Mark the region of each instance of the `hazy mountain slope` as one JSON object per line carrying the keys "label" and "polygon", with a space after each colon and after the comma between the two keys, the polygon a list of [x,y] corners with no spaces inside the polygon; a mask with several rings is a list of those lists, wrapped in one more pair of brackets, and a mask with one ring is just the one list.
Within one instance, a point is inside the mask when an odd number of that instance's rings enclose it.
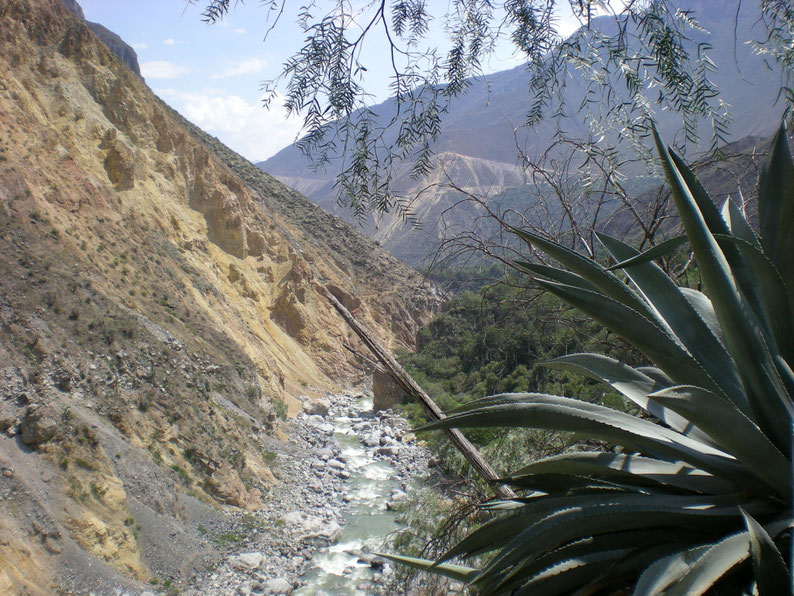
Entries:
{"label": "hazy mountain slope", "polygon": [[[261,443],[278,425],[276,413],[297,407],[296,397],[359,383],[364,372],[344,347],[349,330],[317,290],[322,283],[339,296],[386,344],[409,346],[412,329],[427,318],[439,299],[430,287],[342,223],[328,217],[261,172],[252,177],[253,190],[213,154],[59,0],[0,0],[0,593],[88,592],[108,584],[140,593],[152,576],[186,576],[216,559],[218,549],[199,529],[223,517],[223,504],[255,509],[275,482]],[[217,146],[242,172],[254,167]],[[309,241],[322,232],[322,242]]]}
{"label": "hazy mountain slope", "polygon": [[[516,167],[516,142],[531,155],[543,151],[559,126],[571,134],[587,135],[587,128],[575,111],[583,95],[583,83],[575,75],[568,80],[567,98],[569,105],[566,118],[545,121],[530,133],[514,134],[515,129],[523,123],[530,104],[527,73],[522,66],[476,80],[464,96],[455,99],[448,114],[444,118],[444,129],[436,148],[450,179],[459,185],[490,197],[522,182],[522,171]],[[713,45],[710,55],[720,68],[709,76],[721,90],[723,99],[731,106],[733,121],[729,141],[736,141],[749,135],[762,136],[770,134],[777,126],[784,106],[776,100],[780,83],[779,78],[745,41],[763,35],[758,22],[757,2],[742,2],[737,25],[734,29],[734,17],[737,13],[738,0],[689,0],[681,3],[682,8],[691,8],[711,35],[697,34],[696,39]],[[397,256],[413,264],[443,236],[447,222],[439,222],[439,218],[460,196],[443,189],[423,193],[413,206],[424,225],[423,232],[411,231],[397,218],[387,216],[377,223],[368,220],[362,228]],[[333,169],[318,173],[312,171],[307,161],[293,145],[258,165],[330,211],[348,217],[336,204]],[[410,181],[410,168],[397,173],[395,187],[410,195],[438,179]],[[678,117],[668,112],[656,112],[659,126],[665,138],[673,140],[680,125]],[[390,100],[372,108],[384,120],[394,112],[394,101]],[[705,126],[700,133],[705,145],[711,137]],[[456,217],[461,220],[472,215],[461,214]]]}

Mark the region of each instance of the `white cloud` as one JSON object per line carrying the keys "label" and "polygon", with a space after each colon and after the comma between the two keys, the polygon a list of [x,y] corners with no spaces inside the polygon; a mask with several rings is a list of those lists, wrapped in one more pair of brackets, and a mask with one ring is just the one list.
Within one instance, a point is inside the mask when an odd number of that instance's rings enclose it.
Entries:
{"label": "white cloud", "polygon": [[207,132],[216,136],[227,145],[251,161],[257,162],[266,159],[294,141],[301,128],[301,120],[295,117],[287,119],[285,110],[281,107],[280,98],[275,98],[269,111],[259,102],[251,103],[236,95],[213,95],[201,93],[181,93],[171,89],[161,89],[156,92],[188,119]]}
{"label": "white cloud", "polygon": [[268,66],[268,64],[266,60],[258,58],[249,58],[238,62],[228,67],[220,73],[217,73],[210,76],[211,79],[220,79],[247,74],[259,72]]}
{"label": "white cloud", "polygon": [[158,60],[159,61],[149,61],[140,63],[141,73],[145,79],[173,79],[190,72],[189,68],[171,62]]}
{"label": "white cloud", "polygon": [[147,43],[141,42],[131,42],[131,47],[137,51],[148,49],[149,45]]}
{"label": "white cloud", "polygon": [[170,46],[179,45],[185,43],[182,41],[176,40],[173,38],[168,38],[161,42],[165,45]]}
{"label": "white cloud", "polygon": [[237,28],[232,31],[236,34],[241,35],[242,35],[246,34],[246,30],[243,28]]}

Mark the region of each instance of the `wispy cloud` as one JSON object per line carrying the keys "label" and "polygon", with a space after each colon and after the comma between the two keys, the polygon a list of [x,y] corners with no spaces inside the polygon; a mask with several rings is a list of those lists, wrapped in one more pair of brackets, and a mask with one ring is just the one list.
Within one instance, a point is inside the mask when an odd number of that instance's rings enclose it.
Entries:
{"label": "wispy cloud", "polygon": [[190,69],[172,62],[159,60],[157,61],[149,61],[140,63],[141,73],[145,79],[174,79],[189,72]]}
{"label": "wispy cloud", "polygon": [[137,51],[148,49],[149,45],[147,43],[141,42],[131,42],[131,47]]}
{"label": "wispy cloud", "polygon": [[242,35],[246,34],[246,30],[243,28],[237,28],[232,31],[236,34],[241,35]]}
{"label": "wispy cloud", "polygon": [[214,95],[205,91],[198,93],[186,93],[171,89],[159,89],[155,91],[188,119],[207,132],[216,136],[231,148],[252,161],[261,161],[271,156],[284,147],[294,142],[301,128],[301,120],[297,118],[286,118],[286,112],[275,97],[270,110],[265,109],[260,102],[252,103],[236,95]]}
{"label": "wispy cloud", "polygon": [[177,40],[173,38],[168,38],[162,41],[163,44],[169,46],[180,45],[184,43],[183,41]]}
{"label": "wispy cloud", "polygon": [[259,58],[248,58],[231,65],[221,72],[211,75],[210,78],[215,80],[247,74],[259,72],[268,66],[268,64],[266,60]]}

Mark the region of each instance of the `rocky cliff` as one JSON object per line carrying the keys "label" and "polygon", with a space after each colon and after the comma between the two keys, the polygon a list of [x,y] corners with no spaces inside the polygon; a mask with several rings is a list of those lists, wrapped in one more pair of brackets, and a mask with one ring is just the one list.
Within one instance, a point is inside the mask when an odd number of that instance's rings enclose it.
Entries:
{"label": "rocky cliff", "polygon": [[298,398],[360,384],[366,372],[345,347],[351,335],[317,288],[326,286],[388,345],[410,348],[413,332],[439,302],[433,289],[340,220],[331,218],[175,116],[85,25],[56,0],[0,0],[0,593],[102,592],[109,585],[133,590],[158,577],[184,578],[215,561],[218,545],[204,536],[228,507],[254,509],[267,500],[268,488],[279,481],[270,471],[262,440],[279,437],[279,418],[300,406]]}

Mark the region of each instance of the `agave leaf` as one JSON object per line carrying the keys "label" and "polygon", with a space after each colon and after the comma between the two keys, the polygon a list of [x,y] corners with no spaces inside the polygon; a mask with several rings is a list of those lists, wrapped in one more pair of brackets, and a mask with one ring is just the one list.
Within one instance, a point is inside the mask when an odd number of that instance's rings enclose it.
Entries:
{"label": "agave leaf", "polygon": [[550,282],[538,281],[538,283],[570,304],[585,312],[634,345],[678,383],[694,383],[720,393],[721,389],[717,384],[703,369],[698,362],[667,333],[645,317],[625,305],[600,294],[571,286]]}
{"label": "agave leaf", "polygon": [[735,246],[755,271],[756,289],[761,305],[761,314],[767,322],[765,329],[769,330],[768,335],[786,360],[794,360],[794,314],[789,310],[788,292],[780,275],[775,266],[759,248],[744,240],[732,236],[716,235],[715,237],[722,247],[728,243]]}
{"label": "agave leaf", "polygon": [[524,579],[528,574],[525,569],[521,569],[521,576],[510,583],[500,585],[501,590],[515,588],[517,584],[525,584],[523,588],[512,591],[514,595],[527,594],[561,595],[570,594],[572,590],[601,578],[605,568],[609,569],[632,552],[630,548],[609,550],[599,549],[584,553],[574,558],[560,561],[548,567],[537,573],[528,580]]}
{"label": "agave leaf", "polygon": [[470,557],[502,547],[527,527],[535,523],[560,508],[571,508],[575,507],[584,508],[595,507],[603,502],[603,497],[585,496],[563,496],[553,501],[549,500],[528,501],[519,509],[512,511],[508,514],[490,520],[472,532],[454,547],[446,552],[438,561],[444,561],[457,557]]}
{"label": "agave leaf", "polygon": [[493,427],[516,427],[541,428],[583,433],[665,459],[680,460],[719,476],[729,478],[738,483],[752,485],[743,467],[738,465],[734,458],[721,451],[648,421],[608,408],[568,398],[539,394],[525,394],[521,400],[492,406],[483,406],[475,410],[453,415],[425,426],[421,430],[450,428]]}
{"label": "agave leaf", "polygon": [[463,566],[451,564],[438,564],[433,561],[418,558],[382,553],[373,553],[379,556],[420,570],[427,571],[454,579],[465,583],[471,580],[471,578],[477,574],[477,570]]}
{"label": "agave leaf", "polygon": [[791,463],[751,420],[724,399],[698,387],[680,386],[665,389],[650,395],[650,398],[675,411],[689,419],[713,438],[718,447],[734,456],[737,460],[745,465],[748,473],[754,475],[779,495],[790,499],[792,486]]}
{"label": "agave leaf", "polygon": [[576,540],[607,533],[656,528],[682,527],[707,533],[720,530],[736,519],[735,498],[727,498],[631,494],[604,498],[602,505],[593,507],[560,509],[525,529],[508,544],[474,580],[475,585],[489,581],[493,576],[507,572],[502,584],[522,568],[547,552]]}
{"label": "agave leaf", "polygon": [[655,596],[663,593],[664,589],[681,579],[691,567],[711,545],[702,545],[677,552],[662,558],[646,568],[639,578],[633,592],[633,596]]}
{"label": "agave leaf", "polygon": [[[680,174],[707,226],[709,231],[715,235],[730,235],[731,232],[726,221],[720,214],[714,203],[703,186],[685,162],[674,151],[670,151],[669,156]],[[728,246],[722,248],[727,259],[730,264],[738,284],[754,311],[760,314],[761,310],[761,303],[755,289],[754,273],[750,265],[742,257],[736,248]],[[657,146],[660,141],[657,136]]]}
{"label": "agave leaf", "polygon": [[[680,174],[683,181],[686,186],[690,191],[693,199],[706,224],[709,231],[713,234],[730,234],[730,231],[725,220],[721,215],[717,207],[705,188],[691,169],[681,157],[675,151],[670,151],[669,156],[675,168]],[[664,145],[656,133],[655,139],[660,155],[664,157],[660,147]]]}
{"label": "agave leaf", "polygon": [[608,384],[638,406],[675,430],[707,443],[712,442],[709,437],[696,429],[692,422],[658,403],[648,399],[648,395],[666,387],[668,385],[660,385],[650,377],[615,359],[595,354],[573,354],[560,357],[540,364],[549,367],[578,373]]}
{"label": "agave leaf", "polygon": [[718,320],[711,301],[706,295],[699,291],[691,288],[683,287],[679,287],[680,291],[700,317],[709,328],[713,334],[720,342],[724,347],[726,344],[724,334]]}
{"label": "agave leaf", "polygon": [[507,478],[511,482],[518,481],[539,474],[553,473],[566,474],[597,479],[603,479],[627,484],[631,483],[639,487],[666,486],[688,491],[712,494],[725,494],[735,491],[735,486],[704,471],[683,463],[664,461],[633,454],[620,454],[596,452],[581,452],[549,457],[533,462],[514,472]]}
{"label": "agave leaf", "polygon": [[609,272],[598,263],[558,244],[526,231],[515,228],[510,229],[531,246],[539,248],[583,278],[605,295],[647,316],[651,316],[638,296],[617,277],[613,273]]}
{"label": "agave leaf", "polygon": [[[767,162],[763,167],[759,182],[759,218],[764,251],[780,272],[787,288],[794,290],[794,225],[794,163],[789,148],[784,125],[782,124],[773,141],[773,148]],[[790,296],[792,310],[794,312],[794,297]]]}
{"label": "agave leaf", "polygon": [[724,538],[704,551],[700,556],[678,580],[667,586],[664,594],[672,596],[691,596],[703,594],[707,591],[729,571],[747,559],[749,555],[749,534],[746,530]]}
{"label": "agave leaf", "polygon": [[687,237],[683,235],[666,240],[644,251],[638,253],[607,268],[606,271],[613,271],[648,262],[670,253],[687,242]]}
{"label": "agave leaf", "polygon": [[576,274],[566,270],[548,266],[521,261],[512,261],[520,269],[534,277],[539,277],[553,281],[594,291],[598,291],[595,287],[580,276]]}
{"label": "agave leaf", "polygon": [[653,366],[641,366],[636,368],[637,371],[642,373],[654,380],[659,385],[664,387],[671,386],[675,384],[665,372]]}
{"label": "agave leaf", "polygon": [[[653,130],[665,172],[680,215],[696,257],[701,274],[721,325],[725,333],[725,338],[746,390],[751,409],[759,425],[785,453],[791,450],[791,426],[794,415],[791,400],[778,373],[769,348],[759,331],[762,325],[739,289],[724,254],[711,234],[693,197],[671,157],[672,151],[664,146],[657,132]],[[711,390],[713,388],[693,380],[697,384]]]}
{"label": "agave leaf", "polygon": [[754,569],[754,573],[760,594],[788,594],[792,592],[792,577],[777,547],[767,532],[753,517],[742,510],[742,514],[750,536],[750,553]]}
{"label": "agave leaf", "polygon": [[[714,335],[673,281],[657,266],[649,261],[626,268],[625,273],[645,300],[657,315],[657,320],[662,321],[677,339],[715,382],[726,396],[744,411],[748,411],[749,407],[733,362],[725,347]],[[596,234],[600,241],[617,260],[625,259],[637,254],[636,250],[616,239],[603,234]]]}
{"label": "agave leaf", "polygon": [[[722,210],[722,214],[730,230],[730,234],[714,234],[715,237],[726,236],[730,236],[747,242],[760,251],[762,251],[761,245],[759,239],[736,204],[731,199],[725,201]],[[730,262],[730,256],[726,255]]]}
{"label": "agave leaf", "polygon": [[579,560],[586,560],[587,555],[596,552],[623,551],[623,556],[613,561],[613,565],[603,565],[586,579],[581,577],[563,593],[568,594],[574,589],[597,581],[602,582],[607,572],[611,581],[603,582],[607,585],[613,584],[621,579],[608,571],[626,572],[626,567],[644,567],[645,557],[628,556],[632,554],[639,554],[650,551],[656,546],[681,537],[681,530],[665,528],[662,529],[647,529],[640,531],[617,532],[594,536],[570,543],[543,556],[522,568],[521,574],[532,578],[515,594],[520,594],[527,590],[532,590],[536,593],[548,593],[549,584],[540,586],[536,579],[542,579],[541,574],[561,564]]}

